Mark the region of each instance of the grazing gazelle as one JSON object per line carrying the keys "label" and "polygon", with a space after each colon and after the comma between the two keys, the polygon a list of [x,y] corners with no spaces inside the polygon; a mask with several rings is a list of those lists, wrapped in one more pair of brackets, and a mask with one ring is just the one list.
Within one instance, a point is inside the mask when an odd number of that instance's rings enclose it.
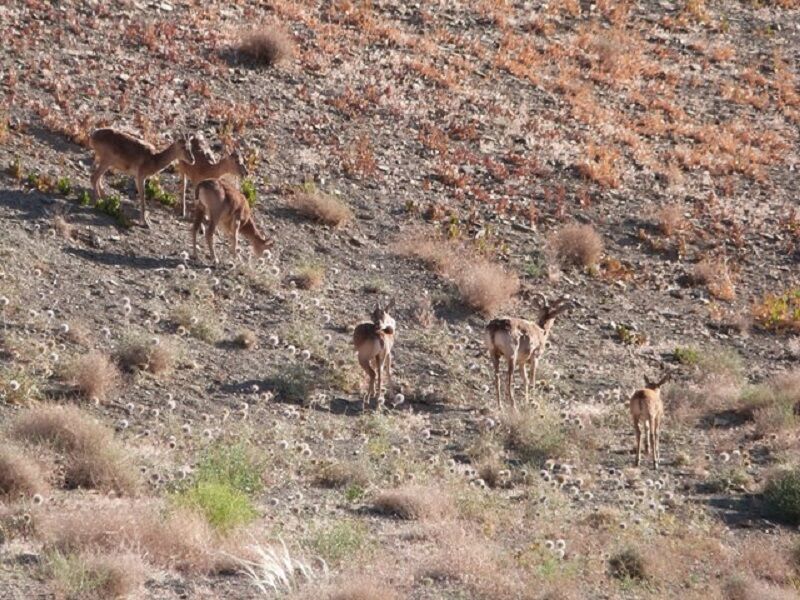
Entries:
{"label": "grazing gazelle", "polygon": [[188,163],[194,162],[189,139],[184,135],[159,152],[150,144],[127,133],[111,128],[103,128],[93,131],[90,137],[90,145],[95,153],[95,168],[90,179],[96,200],[102,198],[103,176],[108,169],[112,168],[134,177],[140,201],[141,224],[146,227],[151,227],[147,213],[145,190],[145,180],[164,169],[176,160],[182,160]]}
{"label": "grazing gazelle", "polygon": [[[514,409],[517,409],[513,389],[513,372],[518,367],[524,383],[525,401],[529,401],[529,387],[535,388],[536,373],[539,361],[542,356],[556,316],[570,308],[571,302],[568,296],[561,297],[551,305],[543,294],[535,294],[540,313],[537,322],[516,318],[504,317],[491,320],[486,327],[486,340],[494,369],[495,389],[498,407],[502,407],[500,387],[500,358],[505,357],[507,364],[507,394]],[[530,386],[527,367],[529,362],[532,367]]]}
{"label": "grazing gazelle", "polygon": [[373,398],[380,399],[382,392],[382,373],[385,365],[387,373],[387,387],[391,387],[391,353],[395,339],[396,323],[389,313],[396,305],[393,298],[388,305],[384,308],[378,303],[372,313],[370,322],[363,322],[356,326],[353,335],[353,341],[357,354],[359,363],[369,378],[369,387],[362,401],[362,408],[366,407],[367,400]]}
{"label": "grazing gazelle", "polygon": [[644,421],[644,425],[646,429],[645,442],[645,454],[652,451],[654,469],[658,469],[660,456],[660,448],[659,437],[661,420],[664,413],[663,403],[661,397],[661,387],[670,379],[670,373],[666,373],[658,382],[652,382],[645,376],[645,387],[635,391],[630,399],[630,410],[636,436],[636,466],[640,466],[641,458],[641,440],[642,434],[640,421]]}
{"label": "grazing gazelle", "polygon": [[218,160],[203,139],[199,137],[193,137],[191,141],[191,149],[194,160],[193,164],[180,159],[175,169],[182,175],[182,216],[186,217],[186,199],[187,183],[191,182],[194,187],[203,180],[212,179],[218,179],[227,174],[239,177],[245,177],[249,174],[243,159],[237,150]]}
{"label": "grazing gazelle", "polygon": [[265,249],[272,246],[272,241],[264,238],[255,226],[249,205],[243,194],[232,184],[223,180],[205,180],[198,184],[195,192],[196,196],[193,222],[191,228],[193,256],[197,260],[197,233],[203,224],[207,224],[205,235],[211,257],[215,264],[219,263],[214,246],[214,234],[217,227],[221,225],[231,237],[234,259],[238,258],[238,237],[240,233],[249,239],[252,245],[254,255],[259,258]]}

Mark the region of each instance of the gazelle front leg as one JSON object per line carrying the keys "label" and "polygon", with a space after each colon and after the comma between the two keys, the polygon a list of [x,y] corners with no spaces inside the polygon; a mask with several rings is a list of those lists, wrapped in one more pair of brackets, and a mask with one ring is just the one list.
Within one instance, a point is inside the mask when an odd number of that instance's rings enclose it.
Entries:
{"label": "gazelle front leg", "polygon": [[498,409],[502,410],[502,406],[500,386],[500,374],[499,367],[500,357],[499,353],[493,352],[492,357],[494,376],[494,382]]}
{"label": "gazelle front leg", "polygon": [[507,376],[506,380],[508,396],[513,409],[516,411],[517,409],[516,402],[514,394],[513,385],[513,377],[514,371],[516,367],[516,362],[514,357],[508,359],[507,368]]}
{"label": "gazelle front leg", "polygon": [[391,394],[392,384],[392,357],[391,353],[387,353],[385,360],[387,377],[387,391]]}
{"label": "gazelle front leg", "polygon": [[188,179],[184,173],[182,176],[182,217],[186,219],[186,197],[187,185]]}
{"label": "gazelle front leg", "polygon": [[105,162],[100,162],[95,168],[91,177],[91,183],[96,203],[98,201],[105,196],[105,192],[103,180],[103,176],[109,168],[109,164]]}
{"label": "gazelle front leg", "polygon": [[656,419],[651,419],[650,424],[651,447],[653,455],[652,457],[654,470],[658,470],[659,466],[659,443],[658,434],[659,424]]}
{"label": "gazelle front leg", "polygon": [[147,211],[145,188],[145,178],[140,177],[136,177],[136,186],[140,201],[140,222],[143,227],[150,228],[151,224]]}
{"label": "gazelle front leg", "polygon": [[193,259],[198,261],[197,244],[197,234],[201,227],[205,216],[202,210],[195,209],[194,219],[191,227],[191,231],[193,254]]}
{"label": "gazelle front leg", "polygon": [[383,393],[383,373],[384,367],[385,357],[379,354],[375,359],[376,364],[377,378],[377,385],[376,402],[380,402],[380,398],[382,397]]}
{"label": "gazelle front leg", "polygon": [[642,434],[638,419],[634,419],[633,424],[634,424],[636,440],[636,466],[639,467],[641,460],[641,440]]}
{"label": "gazelle front leg", "polygon": [[215,252],[214,243],[214,237],[215,229],[216,225],[212,219],[209,223],[207,228],[205,234],[206,241],[211,258],[216,266],[219,262],[218,258]]}
{"label": "gazelle front leg", "polygon": [[525,405],[529,405],[529,387],[528,364],[524,361],[520,361],[518,369],[523,382],[524,392],[524,397]]}
{"label": "gazelle front leg", "polygon": [[237,221],[233,226],[232,237],[232,245],[233,261],[238,262],[239,255],[238,254],[238,246],[239,232],[241,225],[241,221]]}
{"label": "gazelle front leg", "polygon": [[531,389],[531,394],[535,399],[535,393],[536,377],[539,360],[539,356],[534,356],[531,362],[531,381],[530,385]]}

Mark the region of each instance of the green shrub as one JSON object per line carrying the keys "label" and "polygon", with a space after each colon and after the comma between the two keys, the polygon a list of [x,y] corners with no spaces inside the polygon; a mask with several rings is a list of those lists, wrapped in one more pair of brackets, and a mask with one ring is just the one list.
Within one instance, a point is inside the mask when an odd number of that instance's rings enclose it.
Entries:
{"label": "green shrub", "polygon": [[247,200],[248,203],[251,208],[257,204],[257,193],[255,185],[251,180],[247,179],[243,179],[241,183],[241,191]]}
{"label": "green shrub", "polygon": [[72,188],[71,183],[69,177],[62,177],[57,180],[57,188],[59,192],[63,195],[67,195],[71,192]]}
{"label": "green shrub", "polygon": [[240,525],[247,524],[256,518],[257,514],[248,496],[229,484],[211,481],[201,481],[177,495],[178,504],[199,511],[211,525],[221,532],[227,532]]}
{"label": "green shrub", "polygon": [[218,444],[207,451],[196,468],[194,477],[199,481],[211,481],[222,482],[243,493],[250,495],[258,494],[263,488],[262,474],[263,466],[258,460],[254,458],[249,448],[243,442],[231,445],[225,444]]}
{"label": "green shrub", "polygon": [[564,453],[567,445],[567,438],[563,423],[558,416],[548,412],[539,414],[533,411],[510,414],[505,420],[505,444],[507,449],[514,451],[521,460],[540,466],[549,458],[556,457]]}
{"label": "green shrub", "polygon": [[688,347],[676,347],[673,354],[676,361],[684,365],[696,365],[700,359],[700,353],[696,348]]}
{"label": "green shrub", "polygon": [[771,514],[783,521],[793,524],[800,524],[800,467],[783,471],[770,478],[766,486],[764,493],[767,508]]}
{"label": "green shrub", "polygon": [[89,206],[91,203],[91,195],[87,190],[83,190],[78,197],[78,203],[82,206]]}
{"label": "green shrub", "polygon": [[330,527],[317,533],[313,542],[313,546],[317,554],[330,563],[338,563],[350,557],[362,548],[366,544],[367,534],[365,524],[349,519],[336,522]]}
{"label": "green shrub", "polygon": [[145,182],[145,195],[148,200],[155,200],[164,206],[171,207],[175,206],[177,197],[165,191],[160,185],[159,177],[152,177]]}
{"label": "green shrub", "polygon": [[124,227],[128,227],[130,224],[128,220],[124,215],[121,208],[121,198],[117,195],[110,195],[103,199],[98,199],[94,207],[99,211],[115,219],[118,225]]}

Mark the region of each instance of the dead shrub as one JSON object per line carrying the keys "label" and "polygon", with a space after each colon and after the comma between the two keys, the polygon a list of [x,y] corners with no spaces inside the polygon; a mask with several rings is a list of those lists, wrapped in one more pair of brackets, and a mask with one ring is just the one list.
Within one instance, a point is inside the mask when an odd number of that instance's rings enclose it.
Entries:
{"label": "dead shrub", "polygon": [[417,259],[421,261],[426,267],[440,275],[446,275],[452,272],[456,266],[460,264],[458,252],[454,244],[450,244],[442,240],[432,238],[430,234],[420,233],[406,236],[394,244],[394,250],[398,255]]}
{"label": "dead shrub", "polygon": [[725,600],[796,600],[796,592],[789,589],[785,589],[762,582],[750,577],[735,576],[728,581],[723,588]]}
{"label": "dead shrub", "polygon": [[58,235],[63,238],[69,240],[74,239],[75,235],[74,227],[65,219],[63,215],[58,214],[53,217],[53,228]]}
{"label": "dead shrub", "polygon": [[342,584],[334,589],[325,597],[329,600],[400,600],[401,597],[399,593],[384,584],[360,576],[357,580]]}
{"label": "dead shrub", "polygon": [[104,353],[95,350],[76,358],[66,365],[63,375],[66,383],[77,390],[86,398],[102,400],[106,399],[112,392],[118,388],[120,381],[120,375],[118,369]]}
{"label": "dead shrub", "polygon": [[657,212],[656,217],[657,227],[662,234],[669,237],[684,227],[684,217],[682,207],[677,204],[670,204],[663,207]]}
{"label": "dead shrub", "polygon": [[37,532],[47,548],[66,554],[93,552],[100,553],[118,552],[136,547],[148,561],[155,566],[196,573],[208,573],[225,567],[230,563],[217,555],[221,542],[215,535],[202,515],[183,509],[168,509],[158,501],[96,498],[90,502],[82,501],[80,505],[67,506],[56,514],[48,513],[39,516],[36,524]]}
{"label": "dead shrub", "polygon": [[597,265],[604,249],[604,245],[601,237],[591,225],[569,225],[553,233],[549,239],[550,250],[559,261],[564,264],[586,267],[592,267]]}
{"label": "dead shrub", "polygon": [[454,509],[450,498],[440,491],[432,488],[416,487],[404,487],[381,492],[374,500],[373,507],[377,512],[407,520],[438,520],[452,515]]}
{"label": "dead shrub", "polygon": [[85,347],[89,345],[91,335],[88,327],[83,322],[77,321],[73,321],[69,323],[69,330],[65,335],[66,339],[70,342],[77,345]]}
{"label": "dead shrub", "polygon": [[235,339],[236,345],[244,349],[251,349],[255,347],[257,343],[257,338],[256,334],[252,331],[248,329],[242,329],[237,335]]}
{"label": "dead shrub", "polygon": [[336,462],[331,462],[321,465],[314,479],[315,485],[326,488],[342,488],[353,485],[357,485],[363,488],[369,483],[369,478],[368,474],[363,466],[359,464]]}
{"label": "dead shrub", "polygon": [[321,266],[308,264],[306,265],[301,265],[295,272],[292,277],[292,281],[294,281],[297,287],[306,290],[318,289],[323,284],[325,272]]}
{"label": "dead shrub", "polygon": [[334,227],[339,227],[345,224],[353,218],[353,213],[347,205],[334,197],[318,191],[311,192],[298,192],[289,197],[288,202],[289,206],[303,216],[314,221]]}
{"label": "dead shrub", "polygon": [[772,381],[760,385],[750,386],[743,391],[738,400],[738,410],[756,422],[756,431],[761,435],[791,430],[800,425],[800,369],[797,370],[779,375]]}
{"label": "dead shrub", "polygon": [[78,600],[105,600],[129,597],[140,588],[145,578],[145,567],[140,557],[132,553],[99,554],[63,555],[56,553],[51,557],[48,567],[56,591],[62,598]]}
{"label": "dead shrub", "polygon": [[610,575],[618,579],[624,579],[645,580],[649,578],[649,569],[646,558],[637,550],[633,548],[628,548],[611,556],[608,562]]}
{"label": "dead shrub", "polygon": [[149,339],[139,335],[131,335],[124,338],[120,343],[116,351],[116,358],[121,367],[125,370],[131,372],[138,370],[148,372],[154,375],[159,375],[171,371],[175,362],[175,351],[171,345],[157,338]]}
{"label": "dead shrub", "polygon": [[140,480],[137,472],[123,448],[114,440],[112,432],[75,407],[44,405],[22,413],[11,426],[11,436],[23,441],[46,446],[64,455],[64,486],[69,489],[80,487],[129,494],[134,494],[139,488]]}
{"label": "dead shrub", "polygon": [[295,49],[294,42],[288,33],[283,27],[276,24],[268,24],[245,32],[241,35],[238,45],[238,52],[259,65],[273,66],[289,59],[294,55]]}
{"label": "dead shrub", "polygon": [[454,278],[463,302],[472,309],[488,316],[495,314],[498,310],[509,303],[511,299],[519,290],[519,278],[514,274],[508,273],[500,266],[487,260],[472,261],[459,270]]}
{"label": "dead shrub", "polygon": [[716,259],[703,259],[694,266],[690,279],[695,285],[705,285],[708,291],[711,296],[724,301],[731,301],[735,299],[735,287],[732,275],[725,261]]}
{"label": "dead shrub", "polygon": [[7,501],[16,500],[20,497],[30,497],[35,494],[44,492],[48,488],[46,478],[39,464],[23,454],[20,449],[9,444],[2,444],[0,448],[0,499]]}

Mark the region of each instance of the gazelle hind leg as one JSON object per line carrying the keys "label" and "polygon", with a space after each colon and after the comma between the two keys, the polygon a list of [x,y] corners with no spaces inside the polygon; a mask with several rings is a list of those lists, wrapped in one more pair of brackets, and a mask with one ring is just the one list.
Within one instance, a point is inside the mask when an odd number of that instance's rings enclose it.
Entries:
{"label": "gazelle hind leg", "polygon": [[367,391],[362,398],[362,410],[366,408],[367,401],[373,394],[374,387],[376,378],[376,374],[370,359],[359,356],[359,363],[369,378]]}

